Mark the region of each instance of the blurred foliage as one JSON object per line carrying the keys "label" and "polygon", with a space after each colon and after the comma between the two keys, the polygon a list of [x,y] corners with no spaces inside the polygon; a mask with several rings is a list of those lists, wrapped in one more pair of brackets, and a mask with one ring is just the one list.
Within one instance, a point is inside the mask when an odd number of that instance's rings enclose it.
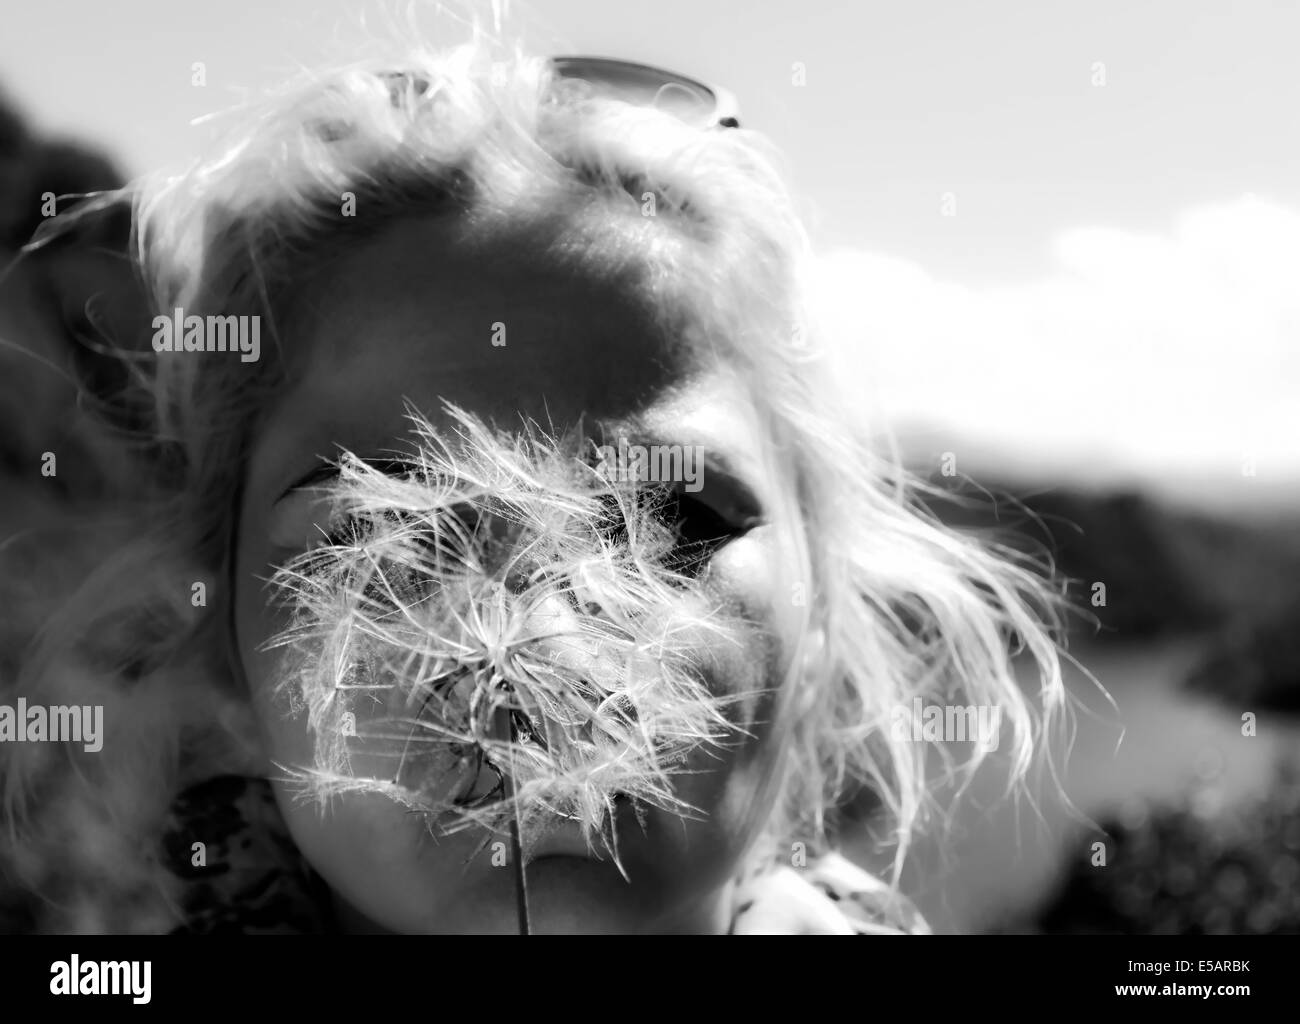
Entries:
{"label": "blurred foliage", "polygon": [[[1019,932],[1114,934],[1300,934],[1300,770],[1284,764],[1267,793],[1226,810],[1218,806],[1212,782],[1189,792],[1181,805],[1141,811],[1104,825],[1104,832],[1080,843],[1085,854],[1075,861],[1056,894],[1031,924],[998,929]],[[1106,866],[1092,866],[1092,842],[1106,843]]]}
{"label": "blurred foliage", "polygon": [[1242,618],[1212,640],[1202,661],[1194,668],[1187,681],[1189,689],[1219,697],[1243,708],[1300,713],[1300,598],[1278,611],[1255,621]]}

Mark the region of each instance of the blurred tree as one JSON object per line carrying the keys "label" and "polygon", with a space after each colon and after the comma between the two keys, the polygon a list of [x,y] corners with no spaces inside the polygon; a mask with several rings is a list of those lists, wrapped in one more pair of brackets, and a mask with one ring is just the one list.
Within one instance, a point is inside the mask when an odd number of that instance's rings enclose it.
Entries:
{"label": "blurred tree", "polygon": [[[21,114],[4,97],[0,95],[0,248],[16,250],[26,243],[45,218],[42,197],[49,193],[61,197],[120,187],[124,182],[124,177],[113,161],[100,151],[76,141],[45,139],[31,132]],[[61,214],[69,203],[64,199],[56,207]]]}
{"label": "blurred tree", "polygon": [[[151,320],[129,251],[131,216],[125,201],[81,221],[33,251],[20,251],[40,226],[48,222],[46,197],[59,197],[54,208],[61,216],[73,209],[82,194],[122,186],[122,176],[108,156],[77,142],[42,139],[0,96],[0,469],[11,508],[0,520],[6,526],[14,516],[21,526],[32,516],[18,511],[28,490],[74,498],[94,496],[118,468],[110,456],[105,424],[130,425],[118,411],[126,382],[126,364],[120,353],[123,348],[139,349]],[[46,452],[57,453],[57,474],[46,481],[37,474]],[[97,415],[85,415],[92,404]]]}

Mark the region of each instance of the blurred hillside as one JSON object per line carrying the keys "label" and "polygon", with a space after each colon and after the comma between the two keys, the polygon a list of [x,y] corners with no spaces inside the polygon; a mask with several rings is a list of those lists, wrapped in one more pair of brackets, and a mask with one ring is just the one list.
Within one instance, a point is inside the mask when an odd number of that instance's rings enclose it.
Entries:
{"label": "blurred hillside", "polygon": [[993,539],[1050,565],[1068,581],[1069,600],[1081,612],[1071,619],[1071,633],[1105,645],[1138,645],[1175,636],[1194,636],[1203,653],[1187,681],[1193,687],[1246,705],[1296,711],[1300,702],[1300,520],[1243,521],[1172,507],[1135,492],[1091,492],[1068,488],[1032,490],[1005,486],[954,491],[927,504],[945,522]]}

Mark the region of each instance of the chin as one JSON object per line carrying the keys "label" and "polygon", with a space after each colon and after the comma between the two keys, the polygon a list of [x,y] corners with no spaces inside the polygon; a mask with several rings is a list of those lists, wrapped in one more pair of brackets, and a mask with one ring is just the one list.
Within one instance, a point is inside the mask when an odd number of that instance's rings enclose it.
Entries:
{"label": "chin", "polygon": [[[493,836],[484,847],[482,833],[464,832],[431,841],[419,820],[381,798],[363,798],[334,812],[327,828],[309,838],[321,855],[318,866],[340,902],[340,923],[346,930],[425,934],[517,934],[520,930],[516,877],[507,836]],[[667,840],[681,837],[683,822],[670,816],[649,815],[643,832],[630,805],[618,812],[620,867],[603,847],[589,848],[577,827],[565,822],[532,845],[524,872],[532,934],[617,934],[707,931],[717,929],[717,909],[729,875],[725,851],[698,848],[685,860]]]}

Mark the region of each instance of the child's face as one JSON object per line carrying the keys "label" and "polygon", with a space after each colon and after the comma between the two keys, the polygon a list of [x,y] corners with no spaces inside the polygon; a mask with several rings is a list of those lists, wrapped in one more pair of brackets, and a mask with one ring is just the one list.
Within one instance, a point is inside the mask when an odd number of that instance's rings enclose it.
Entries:
{"label": "child's face", "polygon": [[[475,259],[455,252],[446,227],[434,220],[408,221],[358,246],[308,283],[291,321],[279,325],[288,342],[291,385],[257,429],[248,461],[237,536],[235,603],[237,644],[261,719],[271,762],[294,767],[313,763],[306,716],[293,717],[271,695],[283,665],[282,651],[258,649],[287,624],[262,581],[318,534],[307,504],[284,497],[292,485],[342,448],[376,460],[403,448],[409,439],[406,401],[445,428],[444,399],[505,430],[529,418],[558,434],[579,427],[612,442],[701,445],[704,458],[700,514],[720,518],[734,535],[712,558],[706,584],[731,615],[743,621],[741,646],[715,645],[700,653],[704,683],[718,696],[775,687],[784,679],[799,623],[790,571],[778,548],[770,498],[779,483],[767,477],[756,451],[762,433],[752,405],[724,375],[683,344],[666,344],[649,330],[645,312],[625,289],[556,271],[505,250]],[[628,809],[616,819],[618,845],[630,886],[606,856],[590,853],[577,833],[562,827],[544,840],[526,874],[535,931],[707,930],[723,924],[722,893],[753,827],[767,815],[761,783],[772,762],[773,744],[765,725],[773,704],[766,698],[742,703],[735,715],[753,734],[696,755],[674,792],[700,811],[695,821],[650,809],[643,830]],[[281,804],[301,851],[344,900],[381,927],[403,931],[499,932],[516,930],[514,876],[497,847],[471,832],[433,839],[420,819],[378,795],[340,797],[322,817],[314,804],[293,805],[290,791],[280,790]]]}

